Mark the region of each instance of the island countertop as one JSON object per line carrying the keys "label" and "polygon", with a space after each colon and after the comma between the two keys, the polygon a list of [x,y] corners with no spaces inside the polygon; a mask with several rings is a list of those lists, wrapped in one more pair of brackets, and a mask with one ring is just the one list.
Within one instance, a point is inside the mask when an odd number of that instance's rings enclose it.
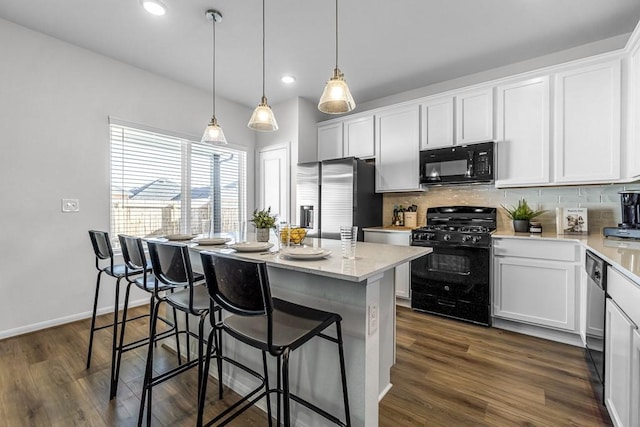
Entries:
{"label": "island countertop", "polygon": [[280,254],[278,250],[278,243],[273,241],[274,245],[269,251],[255,252],[241,252],[222,246],[211,246],[190,244],[191,250],[196,251],[217,251],[225,253],[232,253],[239,257],[265,261],[268,266],[357,282],[361,282],[385,271],[430,253],[432,248],[405,246],[398,246],[364,242],[356,242],[356,260],[344,259],[341,255],[341,244],[340,240],[313,238],[306,238],[305,245],[331,250],[331,255],[325,258],[317,260],[300,260],[290,259]]}

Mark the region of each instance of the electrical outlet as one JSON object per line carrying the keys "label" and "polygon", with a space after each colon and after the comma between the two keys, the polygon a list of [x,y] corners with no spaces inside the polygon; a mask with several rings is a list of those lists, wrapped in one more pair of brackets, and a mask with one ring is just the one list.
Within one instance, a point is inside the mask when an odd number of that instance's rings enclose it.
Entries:
{"label": "electrical outlet", "polygon": [[378,326],[378,316],[377,305],[373,304],[368,306],[368,333],[369,335],[373,335],[377,330]]}
{"label": "electrical outlet", "polygon": [[79,200],[77,199],[62,199],[62,212],[68,213],[75,212],[79,212]]}

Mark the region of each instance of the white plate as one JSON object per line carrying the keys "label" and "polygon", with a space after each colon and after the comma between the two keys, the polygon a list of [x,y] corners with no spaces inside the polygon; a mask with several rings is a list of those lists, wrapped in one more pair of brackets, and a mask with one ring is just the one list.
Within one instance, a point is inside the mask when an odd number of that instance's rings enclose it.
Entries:
{"label": "white plate", "polygon": [[326,249],[308,246],[292,246],[281,249],[281,252],[287,255],[291,254],[310,255],[318,255],[324,253]]}
{"label": "white plate", "polygon": [[197,238],[193,239],[193,242],[198,244],[201,245],[221,245],[226,243],[232,240],[231,238],[219,237],[203,237],[201,238]]}
{"label": "white plate", "polygon": [[329,250],[324,250],[320,253],[298,253],[294,251],[289,251],[281,250],[279,254],[288,258],[300,260],[316,260],[328,257],[332,252]]}
{"label": "white plate", "polygon": [[263,251],[271,248],[274,244],[267,242],[241,242],[233,244],[227,246],[240,252],[250,252]]}
{"label": "white plate", "polygon": [[189,240],[193,239],[196,236],[192,234],[172,234],[164,236],[166,239],[174,241],[182,241]]}

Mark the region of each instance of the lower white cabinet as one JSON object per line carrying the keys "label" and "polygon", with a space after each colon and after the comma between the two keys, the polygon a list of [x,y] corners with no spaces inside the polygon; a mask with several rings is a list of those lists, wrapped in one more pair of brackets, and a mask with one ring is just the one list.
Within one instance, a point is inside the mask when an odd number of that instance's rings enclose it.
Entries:
{"label": "lower white cabinet", "polygon": [[[404,246],[410,246],[410,231],[405,232],[401,231],[394,231],[392,232],[380,230],[382,231],[364,231],[364,238],[365,242],[381,243]],[[410,262],[395,267],[395,277],[396,297],[408,299],[410,298]]]}
{"label": "lower white cabinet", "polygon": [[574,333],[579,333],[577,301],[579,296],[579,246],[573,243],[523,239],[496,239],[494,241],[493,304],[493,316],[499,318],[567,331]]}
{"label": "lower white cabinet", "polygon": [[610,266],[607,270],[607,291],[610,296],[606,302],[605,366],[605,404],[615,426],[620,427],[630,426],[635,427],[640,426],[640,333],[637,328],[640,323],[640,284],[633,282]]}
{"label": "lower white cabinet", "polygon": [[614,424],[619,427],[628,426],[638,426],[631,423],[631,388],[632,354],[634,333],[638,335],[634,325],[631,321],[612,299],[608,298],[606,302],[605,371],[605,403]]}

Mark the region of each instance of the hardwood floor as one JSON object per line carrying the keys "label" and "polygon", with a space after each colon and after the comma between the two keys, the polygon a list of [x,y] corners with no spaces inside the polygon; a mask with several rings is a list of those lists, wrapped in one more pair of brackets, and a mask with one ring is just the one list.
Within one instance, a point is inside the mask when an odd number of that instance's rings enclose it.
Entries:
{"label": "hardwood floor", "polygon": [[[391,376],[394,386],[380,404],[380,426],[611,426],[592,393],[582,349],[496,329],[466,324],[399,308],[397,316],[397,364],[393,367]],[[84,369],[90,321],[82,321],[0,341],[0,426],[132,426],[136,424],[146,350],[142,348],[124,354],[117,398],[109,402],[110,332],[97,332],[91,369]],[[153,426],[191,426],[195,424],[196,396],[196,371],[192,370],[154,388]],[[266,425],[266,414],[253,407],[231,425],[242,426]],[[215,391],[209,394],[206,417],[212,417],[238,396],[226,390],[224,401],[216,401]],[[176,364],[175,355],[159,346],[155,366],[158,371]],[[134,338],[146,332],[146,323],[142,320],[128,328],[128,337]],[[215,381],[210,379],[209,390],[215,390]],[[145,307],[132,310],[137,313],[144,313]]]}

